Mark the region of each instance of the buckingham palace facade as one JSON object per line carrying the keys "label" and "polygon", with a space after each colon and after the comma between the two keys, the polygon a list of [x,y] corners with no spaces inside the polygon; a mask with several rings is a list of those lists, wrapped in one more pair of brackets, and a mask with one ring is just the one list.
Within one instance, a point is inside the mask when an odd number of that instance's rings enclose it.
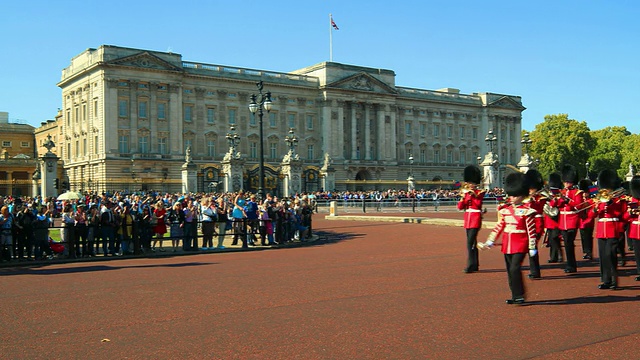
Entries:
{"label": "buckingham palace facade", "polygon": [[248,107],[258,81],[263,81],[265,91],[270,91],[273,108],[263,119],[263,144],[267,190],[277,192],[280,163],[289,149],[285,139],[291,128],[298,140],[297,152],[303,162],[303,191],[321,191],[320,170],[328,158],[336,181],[334,190],[406,188],[406,179],[412,174],[419,189],[433,182],[462,180],[463,167],[476,162],[489,150],[484,137],[492,129],[497,138],[494,149],[502,165],[515,165],[521,157],[521,116],[524,109],[520,96],[487,93],[462,94],[456,89],[428,90],[396,86],[394,71],[332,62],[326,62],[285,73],[185,61],[180,54],[104,45],[96,49],[91,48],[72,58],[70,66],[64,69],[58,86],[62,89],[62,104],[56,127],[59,153],[67,181],[73,190],[134,188],[178,191],[186,149],[191,148],[191,157],[198,166],[198,189],[205,191],[220,183],[224,175],[221,163],[229,147],[227,136],[232,125],[239,138],[238,148],[244,161],[244,187],[252,191],[258,171],[260,138],[258,120]]}

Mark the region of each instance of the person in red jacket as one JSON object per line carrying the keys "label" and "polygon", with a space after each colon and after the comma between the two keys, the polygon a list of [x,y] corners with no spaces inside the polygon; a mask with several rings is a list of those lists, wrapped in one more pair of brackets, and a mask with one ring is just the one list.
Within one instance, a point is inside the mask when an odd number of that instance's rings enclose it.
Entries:
{"label": "person in red jacket", "polygon": [[547,203],[543,206],[543,211],[545,215],[544,220],[547,243],[550,249],[550,257],[547,263],[554,263],[563,262],[563,256],[560,241],[560,231],[558,225],[558,219],[559,211],[556,205],[560,189],[562,188],[561,176],[557,173],[553,173],[549,175],[548,185],[552,193],[550,198],[547,199]]}
{"label": "person in red jacket", "polygon": [[631,197],[628,203],[628,210],[626,218],[629,225],[629,238],[635,243],[633,247],[636,264],[637,275],[634,280],[636,281],[640,281],[640,241],[640,230],[640,221],[639,217],[640,209],[640,176],[636,175],[630,180],[630,193]]}
{"label": "person in red jacket", "polygon": [[582,196],[582,210],[579,211],[579,229],[583,254],[583,259],[588,260],[592,260],[593,256],[593,233],[595,225],[595,212],[587,210],[593,209],[594,204],[594,200],[590,195],[590,190],[592,186],[591,180],[587,179],[579,180],[578,186],[581,191],[580,195]]}
{"label": "person in red jacket", "polygon": [[561,195],[556,204],[560,212],[559,214],[558,225],[563,238],[566,256],[566,267],[564,270],[565,273],[575,273],[577,270],[577,264],[575,254],[575,247],[574,243],[579,225],[579,207],[582,202],[582,198],[581,191],[576,187],[578,179],[576,169],[571,165],[564,165],[562,171],[562,180],[564,187],[561,191]]}
{"label": "person in red jacket", "polygon": [[[535,219],[536,231],[536,251],[538,248],[538,244],[544,232],[544,222],[543,211],[544,207],[547,202],[547,198],[541,194],[544,184],[542,176],[540,172],[534,169],[530,169],[525,173],[529,186],[529,196],[528,200],[530,207],[536,211]],[[541,274],[539,260],[539,254],[537,253],[533,256],[529,256],[529,271],[528,278],[537,279],[541,278]]]}
{"label": "person in red jacket", "polygon": [[468,257],[466,266],[464,269],[465,274],[479,271],[479,261],[477,245],[477,236],[482,224],[482,217],[483,211],[482,207],[485,190],[478,189],[478,185],[481,183],[482,175],[480,168],[476,165],[469,165],[464,170],[464,179],[465,183],[461,191],[463,194],[457,205],[458,209],[465,212],[464,217],[464,228],[466,229],[467,241],[466,240]]}
{"label": "person in red jacket", "polygon": [[602,283],[597,287],[600,289],[619,289],[618,285],[617,262],[617,248],[621,233],[623,229],[623,220],[627,213],[627,202],[620,196],[615,196],[614,190],[619,188],[620,182],[616,172],[612,170],[602,170],[598,176],[598,184],[600,188],[599,194],[596,198],[597,204],[594,210],[598,218],[596,229],[596,236],[598,240],[598,244],[600,263],[600,271]]}
{"label": "person in red jacket", "polygon": [[537,255],[536,244],[537,237],[535,216],[537,212],[524,201],[529,194],[529,188],[526,175],[518,172],[509,174],[506,178],[504,190],[509,195],[509,201],[501,206],[499,210],[501,217],[482,247],[487,248],[492,247],[495,240],[502,234],[502,251],[504,255],[509,285],[512,297],[506,300],[506,304],[523,304],[525,300],[525,288],[521,268],[523,262],[528,253],[532,257]]}

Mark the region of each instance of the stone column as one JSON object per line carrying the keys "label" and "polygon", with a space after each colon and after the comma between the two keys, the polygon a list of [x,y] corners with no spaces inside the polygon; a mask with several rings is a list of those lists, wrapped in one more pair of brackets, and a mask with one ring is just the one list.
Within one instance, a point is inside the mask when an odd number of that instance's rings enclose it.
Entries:
{"label": "stone column", "polygon": [[344,147],[345,143],[344,114],[344,109],[345,101],[339,100],[337,101],[338,105],[337,138],[338,139],[336,148],[337,154],[337,159],[341,159],[341,160],[345,159],[345,151]]}
{"label": "stone column", "polygon": [[384,105],[378,103],[377,110],[377,130],[376,128],[377,140],[376,148],[377,160],[386,160],[385,149],[386,149],[385,142],[385,134],[384,130],[385,122],[385,116]]}
{"label": "stone column", "polygon": [[397,108],[394,104],[391,108],[390,116],[391,118],[391,130],[390,143],[386,145],[388,145],[393,160],[396,162],[399,157],[398,155],[396,143],[397,135],[397,129],[396,118]]}
{"label": "stone column", "polygon": [[41,179],[40,168],[40,164],[36,162],[36,168],[31,178],[32,178],[32,185],[31,196],[34,198],[39,195],[40,195],[39,180]]}
{"label": "stone column", "polygon": [[500,187],[500,180],[498,177],[498,166],[499,164],[497,155],[492,152],[488,152],[483,160],[480,165],[483,169],[483,188],[488,190],[494,187]]}
{"label": "stone column", "polygon": [[371,160],[371,145],[370,147],[371,141],[370,116],[370,112],[373,108],[373,104],[365,104],[364,115],[364,144],[365,160]]}
{"label": "stone column", "polygon": [[322,183],[322,191],[331,191],[335,190],[335,170],[332,165],[331,160],[329,153],[325,153],[323,166],[320,170],[320,174]]}
{"label": "stone column", "polygon": [[350,118],[351,126],[351,132],[350,136],[351,140],[351,160],[355,160],[358,159],[357,154],[357,140],[358,136],[357,131],[357,124],[356,111],[358,104],[354,102],[351,102],[351,120]]}
{"label": "stone column", "polygon": [[245,161],[241,158],[241,154],[230,147],[230,151],[226,153],[221,163],[224,174],[224,192],[236,192],[243,188],[243,173]]}

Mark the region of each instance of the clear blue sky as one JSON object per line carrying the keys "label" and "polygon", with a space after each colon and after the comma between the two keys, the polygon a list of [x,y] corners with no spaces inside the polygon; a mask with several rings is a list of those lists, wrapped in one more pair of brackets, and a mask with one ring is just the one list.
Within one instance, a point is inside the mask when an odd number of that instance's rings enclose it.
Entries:
{"label": "clear blue sky", "polygon": [[286,72],[329,60],[329,12],[339,27],[333,34],[333,61],[396,71],[396,85],[433,90],[448,87],[459,88],[462,93],[491,92],[522,96],[524,105],[523,128],[531,131],[548,114],[568,113],[570,118],[586,122],[592,130],[610,126],[626,126],[632,133],[640,133],[639,109],[640,91],[640,1],[623,1],[506,1],[433,1],[429,0],[399,1],[292,0],[286,1],[120,1],[64,0],[16,1],[6,0],[0,7],[0,111],[9,111],[10,121],[22,121],[36,126],[45,119],[53,119],[61,102],[61,92],[57,85],[63,68],[68,66],[71,58],[88,48],[95,48],[104,44],[180,53],[182,60]]}

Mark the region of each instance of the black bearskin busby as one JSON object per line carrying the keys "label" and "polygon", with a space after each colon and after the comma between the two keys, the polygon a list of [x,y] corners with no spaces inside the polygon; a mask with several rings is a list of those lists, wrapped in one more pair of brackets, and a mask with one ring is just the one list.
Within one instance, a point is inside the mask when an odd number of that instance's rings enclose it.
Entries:
{"label": "black bearskin busby", "polygon": [[633,198],[638,199],[640,199],[640,176],[638,175],[634,175],[636,176],[633,176],[630,182],[630,194]]}
{"label": "black bearskin busby", "polygon": [[468,165],[464,170],[464,176],[463,174],[464,180],[465,182],[472,183],[478,185],[481,183],[482,179],[482,173],[480,168],[476,165]]}
{"label": "black bearskin busby", "polygon": [[529,193],[529,186],[526,175],[522,173],[518,172],[516,173],[512,173],[508,175],[505,180],[505,185],[504,189],[506,193],[510,196],[527,196]]}
{"label": "black bearskin busby", "polygon": [[534,169],[530,169],[524,174],[526,175],[529,186],[531,189],[540,190],[542,189],[544,185],[544,181],[540,172]]}
{"label": "black bearskin busby", "polygon": [[574,166],[572,165],[567,164],[562,167],[562,182],[569,182],[575,185],[577,185],[578,181],[578,177],[577,172]]}
{"label": "black bearskin busby", "polygon": [[563,188],[562,180],[560,174],[556,173],[553,173],[549,175],[549,177],[548,184],[550,188],[561,189]]}
{"label": "black bearskin busby", "polygon": [[592,184],[591,180],[587,179],[583,179],[579,181],[578,186],[579,190],[580,190],[588,194],[590,191],[590,187],[594,184]]}
{"label": "black bearskin busby", "polygon": [[598,176],[598,185],[600,189],[604,189],[615,190],[620,187],[621,181],[615,171],[609,169],[605,169],[600,172]]}

